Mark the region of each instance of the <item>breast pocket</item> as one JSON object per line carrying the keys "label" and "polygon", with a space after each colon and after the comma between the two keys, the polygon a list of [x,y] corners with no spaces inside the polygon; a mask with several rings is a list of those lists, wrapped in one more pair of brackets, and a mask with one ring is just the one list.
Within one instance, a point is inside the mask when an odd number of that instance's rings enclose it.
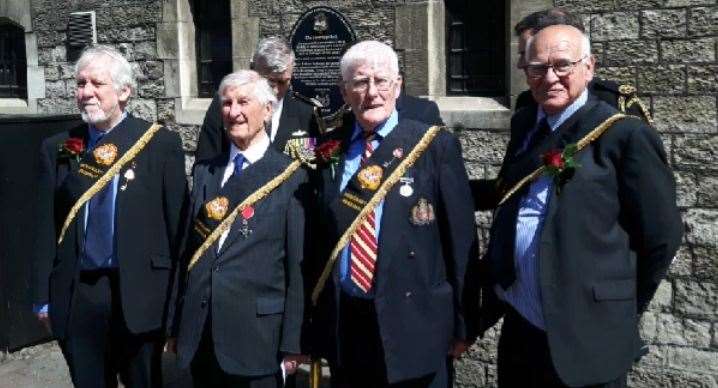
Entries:
{"label": "breast pocket", "polygon": [[279,314],[284,312],[284,308],[285,300],[284,298],[261,297],[257,299],[256,306],[256,312],[258,316],[268,315],[275,314]]}
{"label": "breast pocket", "polygon": [[597,282],[593,287],[594,299],[599,302],[604,301],[619,301],[636,299],[636,287],[635,280],[631,279],[624,279],[622,280],[609,280]]}
{"label": "breast pocket", "polygon": [[157,254],[151,257],[151,267],[154,269],[169,269],[171,268],[172,262],[169,256]]}

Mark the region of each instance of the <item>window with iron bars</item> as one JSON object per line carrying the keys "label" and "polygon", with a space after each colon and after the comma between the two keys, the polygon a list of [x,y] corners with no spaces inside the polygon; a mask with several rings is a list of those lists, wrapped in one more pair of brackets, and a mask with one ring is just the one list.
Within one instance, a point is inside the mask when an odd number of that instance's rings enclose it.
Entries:
{"label": "window with iron bars", "polygon": [[24,29],[8,22],[0,23],[0,98],[14,98],[27,99],[27,68]]}
{"label": "window with iron bars", "polygon": [[197,69],[198,97],[211,98],[216,91],[222,78],[232,71],[232,52],[231,31],[230,0],[195,0],[193,6],[193,17],[195,25],[195,42]]}
{"label": "window with iron bars", "polygon": [[452,0],[446,2],[446,15],[447,95],[459,95],[489,97],[506,96],[506,60],[505,56],[506,36],[506,5],[504,0],[488,0],[484,1],[466,0]]}

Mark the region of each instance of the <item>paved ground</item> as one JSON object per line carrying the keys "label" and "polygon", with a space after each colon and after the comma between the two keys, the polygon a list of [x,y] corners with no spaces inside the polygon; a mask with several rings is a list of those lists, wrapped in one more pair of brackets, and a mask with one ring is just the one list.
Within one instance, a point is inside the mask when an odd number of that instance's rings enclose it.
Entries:
{"label": "paved ground", "polygon": [[[0,352],[0,388],[72,388],[66,363],[56,343],[52,342],[27,348],[8,354]],[[191,380],[188,374],[177,369],[174,363],[174,355],[164,355],[163,366],[164,388],[192,388]],[[297,388],[309,387],[307,380],[308,369],[304,368],[298,372]],[[330,386],[325,378],[321,385],[322,388]],[[324,375],[328,376],[328,370],[324,369]]]}

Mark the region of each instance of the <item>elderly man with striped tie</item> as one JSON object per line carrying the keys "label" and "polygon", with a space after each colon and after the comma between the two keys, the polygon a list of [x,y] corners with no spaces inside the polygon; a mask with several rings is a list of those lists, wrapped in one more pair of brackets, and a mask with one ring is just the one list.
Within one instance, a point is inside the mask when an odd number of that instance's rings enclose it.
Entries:
{"label": "elderly man with striped tie", "polygon": [[365,41],[352,46],[341,59],[341,90],[345,101],[351,108],[356,120],[326,135],[317,148],[322,177],[320,186],[321,220],[326,228],[326,239],[321,242],[316,257],[324,267],[313,290],[315,351],[328,358],[332,369],[332,384],[339,387],[448,386],[447,355],[458,357],[475,338],[470,321],[475,315],[476,304],[466,300],[469,268],[474,268],[477,244],[470,190],[458,139],[443,129],[399,117],[396,110],[396,100],[401,87],[396,53],[387,45],[374,41]]}

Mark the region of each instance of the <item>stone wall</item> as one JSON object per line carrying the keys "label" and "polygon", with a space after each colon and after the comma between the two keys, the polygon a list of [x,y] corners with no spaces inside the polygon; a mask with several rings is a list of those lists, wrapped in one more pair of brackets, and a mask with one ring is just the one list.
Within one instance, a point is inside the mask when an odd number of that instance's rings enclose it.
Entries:
{"label": "stone wall", "polygon": [[[657,130],[661,133],[675,173],[686,229],[684,244],[641,324],[641,331],[652,350],[635,368],[630,377],[631,387],[717,387],[718,383],[718,224],[718,126],[717,122],[718,66],[716,59],[716,40],[718,25],[718,6],[714,0],[555,0],[554,4],[582,14],[592,37],[594,51],[600,61],[599,76],[633,84],[655,114]],[[163,3],[177,0],[31,0],[32,25],[37,35],[39,66],[44,69],[45,98],[38,100],[38,111],[50,113],[76,112],[73,96],[74,80],[65,45],[68,12],[95,10],[97,14],[98,42],[119,47],[132,63],[139,79],[139,88],[128,110],[148,120],[160,119],[182,135],[190,166],[198,126],[175,124],[175,97],[166,97],[165,82],[167,68],[158,54],[157,25],[163,21]],[[396,42],[396,9],[422,1],[343,0],[339,1],[275,0],[248,0],[249,16],[258,18],[260,35],[288,35],[299,15],[311,6],[328,5],[336,8],[354,23],[358,37]],[[506,128],[462,128],[460,134],[468,169],[473,177],[493,177],[497,171],[508,137]],[[463,387],[489,387],[495,385],[495,348],[497,333],[495,328],[475,345],[457,366],[457,385]],[[489,212],[477,215],[482,251],[488,239]],[[409,60],[399,52],[408,70],[426,65]],[[511,9],[521,9],[519,1],[513,0]]]}
{"label": "stone wall", "polygon": [[[626,1],[556,0],[555,5],[582,14],[591,36],[593,50],[599,59],[598,76],[636,85],[643,101],[650,106],[673,168],[686,231],[684,242],[670,269],[668,279],[663,282],[641,323],[641,334],[650,346],[650,353],[637,364],[628,379],[631,387],[718,387],[718,208],[718,126],[717,122],[718,68],[716,57],[716,40],[718,29],[718,7],[715,0],[638,0]],[[489,387],[495,384],[495,356],[496,332],[492,331],[472,349],[468,357],[458,364],[457,385],[463,387]],[[494,172],[500,163],[506,135],[500,131],[480,129],[463,135],[465,157],[477,175]],[[487,241],[491,214],[480,214],[478,218],[483,246]]]}

